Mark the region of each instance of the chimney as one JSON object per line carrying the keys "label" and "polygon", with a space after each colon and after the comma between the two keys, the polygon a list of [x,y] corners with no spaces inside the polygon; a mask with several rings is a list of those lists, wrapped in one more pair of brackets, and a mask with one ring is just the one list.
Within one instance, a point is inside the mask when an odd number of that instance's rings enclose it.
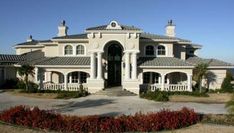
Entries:
{"label": "chimney", "polygon": [[32,36],[31,34],[27,40],[27,42],[32,42],[33,41]]}
{"label": "chimney", "polygon": [[166,36],[173,37],[175,37],[176,33],[175,32],[175,25],[174,25],[172,20],[169,20],[167,25],[166,28]]}
{"label": "chimney", "polygon": [[61,21],[63,22],[58,26],[58,32],[57,36],[67,36],[67,32],[68,28],[66,25],[65,20]]}

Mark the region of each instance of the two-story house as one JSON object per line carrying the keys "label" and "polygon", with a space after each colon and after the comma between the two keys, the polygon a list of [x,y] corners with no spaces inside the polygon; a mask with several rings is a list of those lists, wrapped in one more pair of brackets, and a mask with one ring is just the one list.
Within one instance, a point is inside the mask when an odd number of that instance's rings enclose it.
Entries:
{"label": "two-story house", "polygon": [[46,40],[34,40],[31,35],[26,42],[15,45],[16,55],[0,55],[0,66],[1,80],[13,78],[16,76],[16,72],[15,67],[19,67],[24,64],[29,64],[35,66],[35,76],[30,78],[32,81],[39,84],[40,89],[55,89],[72,90],[77,89],[80,83],[87,87],[89,92],[94,93],[105,88],[110,88],[114,86],[122,86],[123,89],[139,94],[140,88],[150,87],[152,89],[157,89],[169,91],[192,91],[192,81],[193,71],[197,63],[209,63],[209,71],[213,73],[212,80],[207,80],[205,85],[212,89],[220,88],[222,82],[226,75],[227,71],[233,67],[233,65],[216,59],[203,59],[196,56],[197,50],[201,49],[201,45],[197,45],[190,41],[176,37],[175,26],[170,20],[165,28],[166,32],[165,35],[158,35],[145,32],[137,27],[122,25],[115,21],[111,21],[109,24],[95,27],[87,28],[83,34],[67,35],[68,28],[64,21],[58,26],[58,35],[52,39]]}

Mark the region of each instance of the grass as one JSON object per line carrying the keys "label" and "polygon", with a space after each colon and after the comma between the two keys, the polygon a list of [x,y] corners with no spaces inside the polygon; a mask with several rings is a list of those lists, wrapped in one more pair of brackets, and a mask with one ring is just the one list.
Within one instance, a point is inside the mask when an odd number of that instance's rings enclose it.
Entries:
{"label": "grass", "polygon": [[43,98],[50,99],[65,99],[76,98],[83,97],[89,95],[89,94],[86,90],[80,91],[62,91],[46,90],[42,90],[30,92],[25,92],[25,90],[21,89],[12,89],[10,90],[6,90],[11,94],[21,96],[37,98],[41,98],[45,99]]}
{"label": "grass", "polygon": [[230,114],[224,115],[226,114],[206,114],[208,115],[204,115],[202,121],[200,122],[205,123],[217,124],[222,125],[230,125],[234,126],[234,115]]}
{"label": "grass", "polygon": [[231,98],[230,101],[227,102],[225,106],[228,110],[229,112],[229,113],[234,115],[234,93],[233,93]]}

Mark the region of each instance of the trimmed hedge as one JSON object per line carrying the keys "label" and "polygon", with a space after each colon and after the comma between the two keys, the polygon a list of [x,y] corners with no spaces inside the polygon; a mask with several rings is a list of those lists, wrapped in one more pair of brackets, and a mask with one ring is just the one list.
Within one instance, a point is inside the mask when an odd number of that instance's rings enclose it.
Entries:
{"label": "trimmed hedge", "polygon": [[201,120],[201,115],[197,114],[192,110],[184,108],[179,111],[175,111],[163,110],[159,112],[155,113],[151,113],[145,114],[138,113],[132,116],[126,116],[124,115],[116,117],[91,116],[82,117],[62,115],[51,111],[41,110],[37,107],[31,108],[24,106],[17,106],[4,111],[0,115],[0,120],[8,123],[15,124],[28,127],[44,129],[57,131],[62,132],[137,132],[145,132],[165,130],[169,129],[170,130],[189,126],[198,122]]}
{"label": "trimmed hedge", "polygon": [[210,96],[206,93],[200,93],[196,91],[194,92],[178,92],[180,91],[173,92],[165,91],[155,90],[154,92],[150,91],[144,92],[146,93],[142,93],[141,92],[140,97],[143,98],[156,101],[169,101],[169,96],[176,95],[185,95],[199,97],[208,97]]}

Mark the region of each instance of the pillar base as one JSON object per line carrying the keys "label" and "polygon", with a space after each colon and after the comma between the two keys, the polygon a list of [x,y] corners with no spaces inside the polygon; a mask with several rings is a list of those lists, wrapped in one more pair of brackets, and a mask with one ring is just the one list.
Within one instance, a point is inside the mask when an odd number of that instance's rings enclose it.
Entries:
{"label": "pillar base", "polygon": [[140,91],[140,82],[137,78],[136,80],[129,80],[123,81],[123,88],[138,95],[139,95]]}
{"label": "pillar base", "polygon": [[87,79],[88,92],[93,93],[95,93],[103,89],[104,89],[104,80],[102,79]]}

